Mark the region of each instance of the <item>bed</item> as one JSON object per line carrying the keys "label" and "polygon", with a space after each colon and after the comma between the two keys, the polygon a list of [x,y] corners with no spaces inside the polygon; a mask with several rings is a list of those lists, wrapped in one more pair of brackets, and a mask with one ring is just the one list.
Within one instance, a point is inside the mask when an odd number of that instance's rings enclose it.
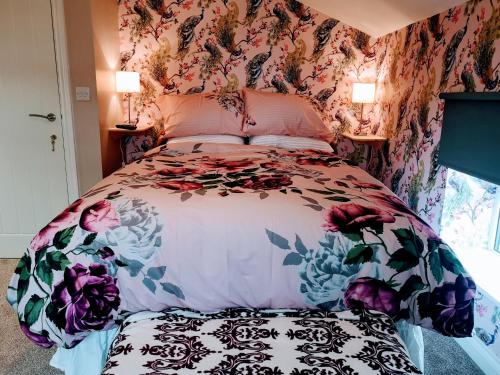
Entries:
{"label": "bed", "polygon": [[298,150],[261,146],[187,142],[159,147],[144,158],[105,179],[66,209],[38,233],[16,268],[8,290],[8,300],[17,311],[22,331],[39,346],[75,347],[91,333],[115,328],[132,313],[143,311],[161,311],[174,306],[209,312],[233,307],[311,309],[331,311],[364,308],[380,311],[395,320],[405,320],[450,336],[461,337],[470,335],[473,327],[473,303],[475,285],[447,245],[399,199],[380,183],[363,171],[328,151]]}

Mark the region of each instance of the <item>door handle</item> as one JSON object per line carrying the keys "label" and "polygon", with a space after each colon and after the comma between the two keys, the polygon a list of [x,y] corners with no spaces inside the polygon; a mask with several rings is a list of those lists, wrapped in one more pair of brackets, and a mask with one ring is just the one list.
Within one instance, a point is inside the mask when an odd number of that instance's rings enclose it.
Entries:
{"label": "door handle", "polygon": [[43,118],[49,121],[50,122],[54,122],[56,119],[56,115],[53,113],[48,113],[47,115],[35,114],[29,114],[30,117],[36,117]]}

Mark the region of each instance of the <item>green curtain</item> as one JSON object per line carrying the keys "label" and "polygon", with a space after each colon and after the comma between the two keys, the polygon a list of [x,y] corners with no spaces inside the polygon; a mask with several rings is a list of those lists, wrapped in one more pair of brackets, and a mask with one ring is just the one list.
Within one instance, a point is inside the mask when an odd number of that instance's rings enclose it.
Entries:
{"label": "green curtain", "polygon": [[445,100],[443,125],[438,160],[440,164],[496,184],[500,186],[500,92],[494,93],[446,93],[440,94],[440,98]]}

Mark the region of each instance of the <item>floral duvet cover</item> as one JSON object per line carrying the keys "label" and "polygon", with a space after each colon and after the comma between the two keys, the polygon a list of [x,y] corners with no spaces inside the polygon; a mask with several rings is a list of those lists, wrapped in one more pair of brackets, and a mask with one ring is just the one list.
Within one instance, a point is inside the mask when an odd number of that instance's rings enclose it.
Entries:
{"label": "floral duvet cover", "polygon": [[208,312],[232,307],[320,309],[334,311],[360,307],[381,311],[395,319],[403,319],[450,336],[470,336],[473,325],[473,303],[475,285],[449,247],[400,200],[385,187],[359,168],[351,166],[333,154],[314,151],[298,151],[256,146],[186,143],[157,149],[148,156],[108,177],[67,208],[37,234],[17,266],[8,290],[8,300],[17,311],[22,331],[38,345],[73,347],[92,331],[110,328],[132,313],[145,310],[160,311],[170,307],[189,308]]}

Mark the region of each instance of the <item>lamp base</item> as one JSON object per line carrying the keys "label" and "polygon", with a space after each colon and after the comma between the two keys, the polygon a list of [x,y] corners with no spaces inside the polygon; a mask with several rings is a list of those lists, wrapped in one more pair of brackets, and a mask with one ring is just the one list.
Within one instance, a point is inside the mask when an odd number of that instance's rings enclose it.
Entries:
{"label": "lamp base", "polygon": [[132,124],[118,124],[117,123],[116,128],[130,130],[136,130],[137,128],[137,126]]}

